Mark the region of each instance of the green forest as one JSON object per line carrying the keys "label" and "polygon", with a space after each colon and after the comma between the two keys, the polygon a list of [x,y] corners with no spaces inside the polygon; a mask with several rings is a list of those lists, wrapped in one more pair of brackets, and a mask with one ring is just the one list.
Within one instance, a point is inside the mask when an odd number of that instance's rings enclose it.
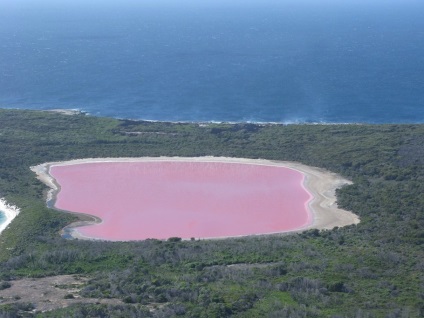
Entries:
{"label": "green forest", "polygon": [[[424,124],[361,125],[325,125],[233,124],[149,122],[96,117],[83,114],[69,115],[53,112],[0,109],[0,197],[21,208],[21,213],[0,236],[0,290],[11,288],[16,281],[23,278],[37,278],[68,274],[86,278],[78,293],[65,295],[76,300],[74,305],[40,313],[34,305],[22,298],[5,304],[0,297],[0,317],[312,317],[424,317]],[[77,220],[77,216],[47,208],[45,198],[47,187],[36,178],[30,167],[47,162],[96,157],[137,157],[142,156],[219,156],[294,161],[338,173],[354,182],[337,190],[338,205],[358,215],[361,220],[360,224],[329,230],[311,230],[300,233],[213,240],[182,240],[175,238],[164,241],[153,239],[136,242],[113,242],[64,239],[59,235],[63,227]],[[117,304],[93,303],[78,304],[78,299],[115,299]]]}

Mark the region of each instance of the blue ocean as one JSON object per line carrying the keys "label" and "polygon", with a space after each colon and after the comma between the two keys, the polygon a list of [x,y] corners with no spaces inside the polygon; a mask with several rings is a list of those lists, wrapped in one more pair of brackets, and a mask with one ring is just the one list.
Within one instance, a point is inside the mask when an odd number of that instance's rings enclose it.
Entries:
{"label": "blue ocean", "polygon": [[62,0],[0,0],[0,107],[30,109],[78,109],[97,116],[166,121],[208,121],[302,123],[424,123],[424,1],[404,0],[371,1],[359,0],[226,0],[182,1],[164,0]]}

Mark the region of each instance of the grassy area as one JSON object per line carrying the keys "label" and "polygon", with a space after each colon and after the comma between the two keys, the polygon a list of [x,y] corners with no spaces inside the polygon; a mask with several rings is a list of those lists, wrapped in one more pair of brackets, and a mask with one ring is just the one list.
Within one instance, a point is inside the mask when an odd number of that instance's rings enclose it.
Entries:
{"label": "grassy area", "polygon": [[[118,298],[124,301],[123,306],[90,305],[76,306],[50,312],[51,317],[96,316],[125,317],[419,317],[424,316],[424,125],[327,125],[179,124],[127,121],[78,115],[70,116],[49,112],[0,110],[0,196],[21,208],[22,212],[0,237],[0,280],[7,281],[26,276],[36,277],[63,274],[87,274],[92,278],[80,293],[82,297]],[[230,239],[226,240],[170,242],[154,240],[124,243],[73,241],[62,239],[58,233],[63,226],[73,221],[75,217],[46,208],[44,200],[45,186],[36,179],[28,167],[46,162],[94,157],[180,156],[201,156],[205,155],[290,160],[328,169],[351,179],[355,183],[338,191],[338,205],[359,215],[362,221],[359,225],[325,231],[308,231],[300,234]],[[23,299],[14,306],[0,306],[0,316],[26,312]]]}

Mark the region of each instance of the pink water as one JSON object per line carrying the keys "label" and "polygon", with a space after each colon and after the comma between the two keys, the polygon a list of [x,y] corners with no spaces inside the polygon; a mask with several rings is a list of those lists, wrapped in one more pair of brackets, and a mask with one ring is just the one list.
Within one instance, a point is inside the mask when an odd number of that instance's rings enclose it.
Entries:
{"label": "pink water", "polygon": [[312,221],[307,205],[312,196],[303,187],[304,175],[297,171],[282,167],[232,163],[206,162],[108,162],[106,163],[92,163],[58,166],[53,166],[49,171],[61,187],[55,205],[58,209],[89,214],[101,218],[102,223],[95,225],[82,227],[78,229],[81,234],[88,237],[115,241],[138,240],[150,238],[166,239],[170,237],[195,238],[206,238],[262,234],[295,230],[307,225]]}

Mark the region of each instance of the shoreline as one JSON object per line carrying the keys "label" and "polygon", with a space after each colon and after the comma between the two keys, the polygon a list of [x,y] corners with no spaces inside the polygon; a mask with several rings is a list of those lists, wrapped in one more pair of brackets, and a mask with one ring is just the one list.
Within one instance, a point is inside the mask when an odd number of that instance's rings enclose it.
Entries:
{"label": "shoreline", "polygon": [[[336,203],[336,199],[335,190],[352,182],[336,174],[320,168],[312,167],[296,162],[280,161],[274,161],[262,159],[231,158],[227,157],[150,157],[128,158],[89,158],[58,162],[50,162],[31,167],[31,170],[36,173],[38,179],[50,188],[47,194],[46,203],[49,205],[54,202],[56,195],[60,191],[60,187],[54,178],[49,173],[51,167],[56,166],[111,162],[164,162],[168,161],[179,162],[216,162],[260,165],[282,167],[298,171],[304,175],[304,181],[302,185],[311,196],[307,203],[310,223],[296,230],[272,233],[256,234],[259,235],[271,235],[298,232],[313,229],[323,230],[346,226],[360,223],[359,217],[353,213],[339,208]],[[79,227],[101,223],[103,221],[95,216],[79,213],[65,211],[55,208],[53,203],[51,207],[60,211],[78,215],[92,220],[81,220],[73,223],[63,228],[60,235],[66,234],[73,238],[96,240],[100,239],[86,237],[77,231]],[[201,238],[204,239],[214,239],[212,238]]]}
{"label": "shoreline", "polygon": [[82,108],[61,108],[41,109],[27,108],[5,107],[0,107],[0,109],[7,110],[28,111],[54,113],[58,113],[64,115],[83,115],[93,117],[115,119],[119,121],[129,121],[138,122],[159,123],[182,124],[192,124],[201,126],[216,125],[246,125],[269,126],[301,126],[305,125],[316,126],[322,125],[323,126],[333,126],[342,125],[347,126],[351,125],[356,126],[371,125],[419,125],[424,124],[424,122],[384,122],[354,121],[342,121],[338,122],[332,121],[313,121],[290,119],[283,121],[246,120],[227,120],[223,119],[209,120],[183,120],[136,118],[116,116],[97,114],[93,114]]}
{"label": "shoreline", "polygon": [[5,214],[6,220],[6,221],[1,224],[0,225],[0,234],[7,228],[14,219],[20,212],[20,210],[18,207],[8,204],[6,200],[4,198],[0,198],[0,211],[1,211]]}

